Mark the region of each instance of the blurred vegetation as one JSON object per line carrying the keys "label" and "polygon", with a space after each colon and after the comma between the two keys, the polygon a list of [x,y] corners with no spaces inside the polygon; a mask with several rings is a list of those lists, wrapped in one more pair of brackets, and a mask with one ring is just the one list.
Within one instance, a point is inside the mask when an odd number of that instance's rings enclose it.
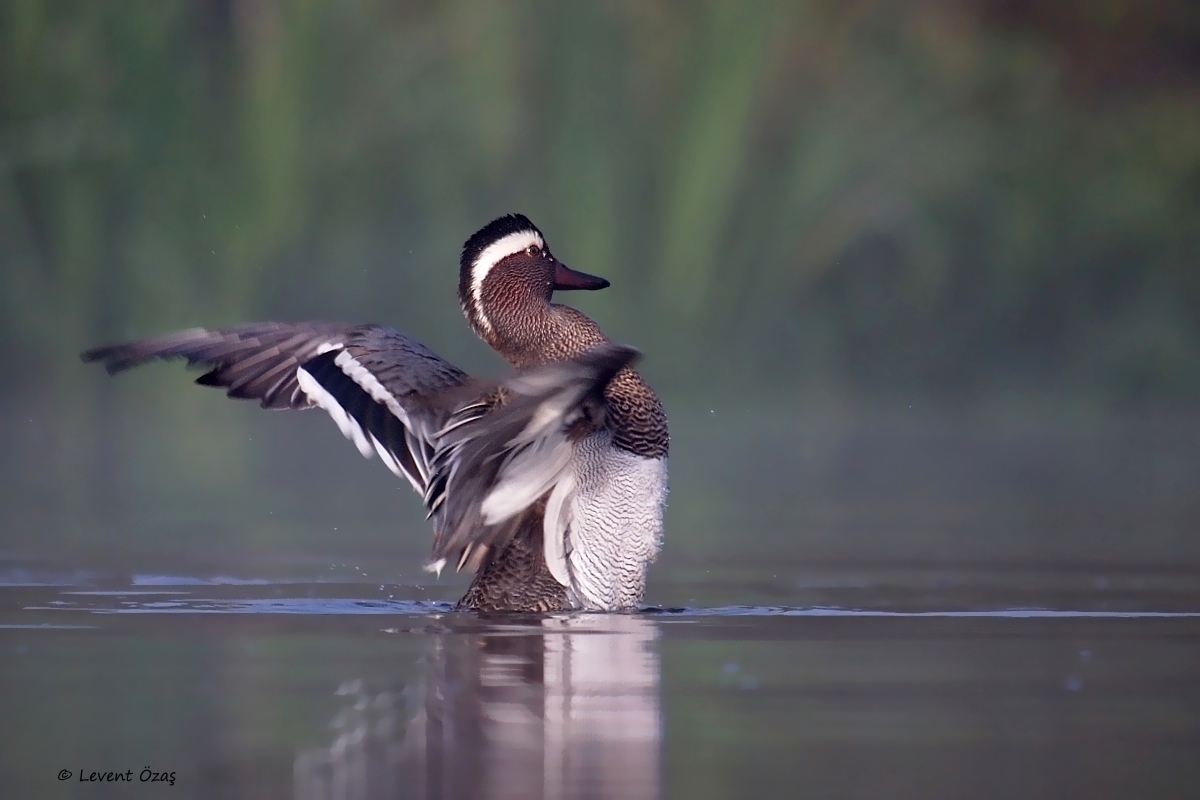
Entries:
{"label": "blurred vegetation", "polygon": [[360,0],[336,4],[183,0],[107,4],[5,0],[0,27],[0,286],[7,372],[72,383],[75,351],[95,342],[187,325],[312,316],[390,321],[460,359],[471,349],[453,299],[455,260],[462,238],[498,212],[521,209],[538,221],[562,259],[613,279],[614,291],[582,301],[615,333],[646,348],[665,386],[786,389],[812,382],[868,400],[891,391],[968,406],[998,390],[1069,391],[1120,404],[1195,402],[1200,395],[1200,101],[1200,14],[1187,2],[827,2],[388,3]]}
{"label": "blurred vegetation", "polygon": [[[329,425],[289,450],[275,446],[306,426],[262,421],[152,370],[113,382],[76,360],[86,346],[193,325],[313,318],[392,323],[471,371],[503,368],[469,333],[456,307],[457,255],[463,239],[492,216],[519,209],[534,218],[564,262],[612,279],[611,291],[566,298],[597,318],[613,337],[645,349],[644,368],[675,420],[673,516],[720,538],[714,519],[757,520],[741,500],[709,491],[719,473],[778,490],[775,528],[795,528],[796,457],[811,432],[898,409],[964,415],[1001,407],[1009,417],[1161,411],[1194,416],[1200,394],[1200,11],[1183,0],[779,2],[449,2],[164,0],[98,3],[3,0],[0,6],[0,315],[4,455],[0,469],[10,497],[0,517],[10,543],[36,544],[49,529],[92,540],[160,537],[159,546],[212,541],[212,506],[233,508],[227,541],[304,545],[367,515],[390,544],[397,518],[423,530],[416,508],[375,502],[373,492],[395,488],[383,470],[348,465],[358,458]],[[335,492],[297,492],[322,485],[344,464],[355,477]],[[825,409],[805,423],[796,408]]]}

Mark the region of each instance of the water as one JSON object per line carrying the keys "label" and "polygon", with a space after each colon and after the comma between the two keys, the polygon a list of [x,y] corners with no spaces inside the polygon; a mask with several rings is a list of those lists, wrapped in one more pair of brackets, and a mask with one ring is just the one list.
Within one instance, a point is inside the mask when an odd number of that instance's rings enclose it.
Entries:
{"label": "water", "polygon": [[[291,798],[460,797],[1186,797],[1200,777],[1200,577],[1181,571],[1112,573],[828,566],[818,571],[756,571],[752,582],[735,567],[660,575],[651,607],[638,614],[483,617],[450,611],[451,588],[230,574],[108,573],[22,564],[0,573],[0,721],[5,797],[139,797],[143,796]],[[132,785],[83,781],[93,772],[129,775]],[[139,780],[157,773],[175,783]]]}

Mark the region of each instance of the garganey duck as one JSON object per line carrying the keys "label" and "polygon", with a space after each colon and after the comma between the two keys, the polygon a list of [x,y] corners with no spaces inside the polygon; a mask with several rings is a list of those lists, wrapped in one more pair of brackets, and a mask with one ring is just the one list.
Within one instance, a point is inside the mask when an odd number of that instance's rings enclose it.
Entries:
{"label": "garganey duck", "polygon": [[110,375],[155,359],[182,358],[208,369],[196,383],[226,389],[228,397],[257,400],[267,409],[324,408],[366,458],[377,454],[385,465],[421,493],[434,529],[431,570],[438,572],[448,563],[477,573],[457,608],[490,611],[622,610],[636,608],[643,598],[646,570],[660,549],[669,439],[666,416],[656,395],[632,367],[638,351],[611,343],[593,320],[574,308],[550,302],[554,290],[604,289],[608,281],[569,269],[553,257],[541,232],[523,215],[508,215],[495,220],[466,240],[460,262],[459,300],[472,330],[518,370],[501,382],[474,379],[402,332],[379,325],[256,323],[221,329],[195,328],[141,341],[89,350],[81,358],[103,363]]}

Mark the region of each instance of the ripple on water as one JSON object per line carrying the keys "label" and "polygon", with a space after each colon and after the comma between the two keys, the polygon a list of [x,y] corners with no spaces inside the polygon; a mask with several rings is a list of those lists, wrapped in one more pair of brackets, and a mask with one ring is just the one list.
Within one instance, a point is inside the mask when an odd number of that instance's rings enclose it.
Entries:
{"label": "ripple on water", "polygon": [[[423,615],[453,612],[452,603],[426,600],[342,598],[331,597],[213,598],[183,596],[191,593],[106,590],[61,592],[60,596],[83,596],[88,600],[55,600],[42,605],[25,605],[25,611],[70,611],[100,614],[256,614],[281,615]],[[1200,618],[1200,611],[1108,610],[1089,610],[1024,607],[985,609],[940,609],[900,610],[823,606],[778,606],[729,605],[713,607],[646,607],[639,612],[664,618],[767,617],[953,618],[1058,619],[1173,619]]]}
{"label": "ripple on water", "polygon": [[751,616],[855,617],[916,618],[1094,618],[1103,619],[1200,618],[1200,611],[1134,611],[1031,608],[927,610],[913,611],[828,607],[746,606],[647,608],[645,612],[670,616],[732,617]]}
{"label": "ripple on water", "polygon": [[132,600],[120,599],[136,593],[107,592],[103,595],[119,600],[116,604],[59,603],[45,606],[25,606],[25,611],[80,611],[101,614],[246,614],[311,615],[379,615],[396,614],[419,615],[452,611],[451,603],[415,600],[370,600],[346,598],[260,598],[226,599],[196,598],[161,600]]}

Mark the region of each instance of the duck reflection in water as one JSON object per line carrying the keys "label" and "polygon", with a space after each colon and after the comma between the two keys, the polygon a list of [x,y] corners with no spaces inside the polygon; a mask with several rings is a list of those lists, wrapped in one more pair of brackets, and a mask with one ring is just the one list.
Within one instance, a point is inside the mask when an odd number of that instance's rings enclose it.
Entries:
{"label": "duck reflection in water", "polygon": [[358,680],[339,688],[348,703],[333,723],[338,734],[332,746],[303,751],[294,760],[296,800],[386,798],[650,798],[658,796],[661,725],[656,624],[636,615],[578,615],[499,623],[455,616],[435,632],[425,680],[402,691],[373,693]]}

